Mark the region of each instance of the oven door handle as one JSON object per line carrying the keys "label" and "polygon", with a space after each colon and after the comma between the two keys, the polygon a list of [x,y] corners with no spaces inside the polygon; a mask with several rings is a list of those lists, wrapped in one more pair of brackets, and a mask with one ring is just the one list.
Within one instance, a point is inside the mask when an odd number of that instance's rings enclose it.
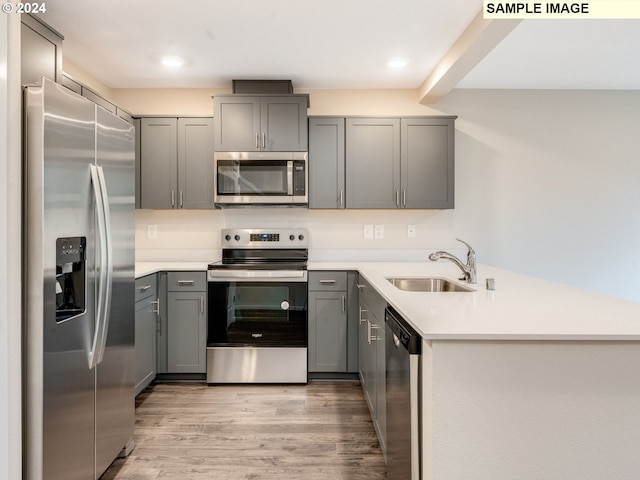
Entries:
{"label": "oven door handle", "polygon": [[307,270],[276,270],[272,271],[266,270],[234,270],[232,271],[209,271],[208,281],[227,281],[231,280],[236,281],[249,281],[253,280],[268,281],[280,281],[284,280],[296,282],[307,282]]}

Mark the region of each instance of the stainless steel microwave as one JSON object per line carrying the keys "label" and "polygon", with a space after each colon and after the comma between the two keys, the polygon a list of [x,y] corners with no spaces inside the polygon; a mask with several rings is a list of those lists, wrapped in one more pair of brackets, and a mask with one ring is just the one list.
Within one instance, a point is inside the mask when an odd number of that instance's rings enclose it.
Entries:
{"label": "stainless steel microwave", "polygon": [[214,190],[214,202],[216,206],[270,205],[289,206],[303,206],[308,204],[308,152],[215,152],[214,157],[214,171],[215,175]]}

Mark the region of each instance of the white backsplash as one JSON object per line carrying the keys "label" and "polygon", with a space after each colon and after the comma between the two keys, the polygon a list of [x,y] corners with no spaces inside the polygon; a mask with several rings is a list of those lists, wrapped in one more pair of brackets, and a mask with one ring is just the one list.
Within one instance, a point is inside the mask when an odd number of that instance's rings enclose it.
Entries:
{"label": "white backsplash", "polygon": [[[296,227],[309,229],[310,261],[424,261],[429,251],[446,247],[450,252],[458,246],[454,238],[462,233],[455,232],[453,210],[310,210],[302,208],[236,208],[220,210],[136,210],[136,260],[142,261],[214,261],[220,258],[220,231],[224,228],[243,228]],[[385,238],[364,239],[364,225],[383,225]],[[415,238],[408,238],[407,225],[416,225]],[[149,226],[156,231],[156,238],[149,238]]]}

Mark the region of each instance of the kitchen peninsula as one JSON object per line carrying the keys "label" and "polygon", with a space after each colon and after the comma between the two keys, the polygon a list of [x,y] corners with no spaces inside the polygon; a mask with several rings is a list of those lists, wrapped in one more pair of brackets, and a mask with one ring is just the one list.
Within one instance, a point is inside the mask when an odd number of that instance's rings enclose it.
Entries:
{"label": "kitchen peninsula", "polygon": [[[571,287],[482,265],[478,265],[478,281],[474,292],[427,293],[400,291],[388,281],[388,277],[440,276],[455,280],[460,272],[454,265],[429,262],[312,262],[307,266],[311,270],[356,271],[419,332],[423,339],[421,363],[422,391],[422,471],[424,480],[479,479],[524,479],[557,478],[567,479],[636,478],[640,467],[640,459],[636,454],[640,439],[640,308],[638,303],[592,293]],[[189,265],[140,263],[136,268],[137,276],[164,270],[184,270]],[[486,278],[495,278],[496,291],[485,289]]]}

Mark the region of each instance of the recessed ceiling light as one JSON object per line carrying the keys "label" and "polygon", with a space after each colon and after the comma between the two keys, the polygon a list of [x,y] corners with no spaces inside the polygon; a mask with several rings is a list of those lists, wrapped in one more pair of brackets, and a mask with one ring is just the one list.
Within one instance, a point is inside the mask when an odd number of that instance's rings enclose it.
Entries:
{"label": "recessed ceiling light", "polygon": [[162,65],[167,66],[165,67],[176,68],[181,66],[184,64],[184,60],[178,57],[172,56],[167,56],[162,58]]}
{"label": "recessed ceiling light", "polygon": [[409,60],[405,58],[401,58],[400,57],[391,59],[387,62],[387,67],[394,69],[398,69],[406,67],[409,63]]}

